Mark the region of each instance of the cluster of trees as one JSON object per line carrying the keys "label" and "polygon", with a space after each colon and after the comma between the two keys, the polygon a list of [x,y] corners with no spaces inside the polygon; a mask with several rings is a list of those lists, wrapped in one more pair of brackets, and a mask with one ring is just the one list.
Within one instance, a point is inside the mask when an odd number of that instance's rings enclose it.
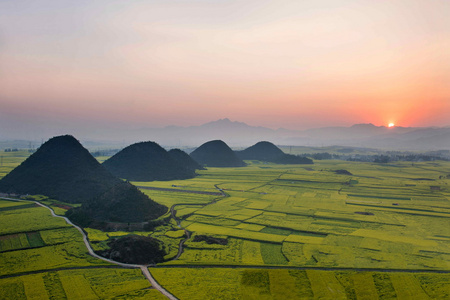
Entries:
{"label": "cluster of trees", "polygon": [[423,154],[417,154],[397,152],[387,152],[383,154],[372,155],[356,154],[349,155],[343,154],[331,154],[327,152],[317,153],[305,154],[305,156],[317,160],[324,160],[331,159],[351,161],[369,162],[382,163],[386,163],[400,161],[405,161],[416,162],[425,161],[444,160],[448,162],[449,158],[441,155]]}

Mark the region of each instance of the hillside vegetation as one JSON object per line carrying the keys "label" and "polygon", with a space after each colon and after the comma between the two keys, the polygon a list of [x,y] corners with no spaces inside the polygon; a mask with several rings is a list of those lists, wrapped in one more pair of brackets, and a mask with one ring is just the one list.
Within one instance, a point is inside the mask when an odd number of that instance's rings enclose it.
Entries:
{"label": "hillside vegetation", "polygon": [[190,155],[192,158],[200,164],[209,167],[242,167],[246,165],[233,151],[226,143],[220,140],[214,140],[205,143],[193,151]]}
{"label": "hillside vegetation", "polygon": [[75,220],[88,223],[94,220],[125,222],[140,222],[158,217],[167,211],[167,207],[156,203],[140,192],[136,187],[117,178],[100,165],[94,157],[73,137],[69,135],[53,137],[44,144],[33,154],[21,164],[0,180],[0,192],[20,194],[41,194],[67,203],[82,203],[81,207],[71,210],[68,215]]}
{"label": "hillside vegetation", "polygon": [[276,163],[281,164],[313,164],[312,160],[308,158],[296,155],[286,154],[279,148],[271,142],[261,141],[252,146],[241,151],[235,151],[238,157],[244,160],[257,160]]}
{"label": "hillside vegetation", "polygon": [[195,170],[202,168],[191,160],[189,156],[180,150],[169,153],[155,142],[139,142],[125,148],[104,162],[103,166],[113,174],[119,177],[132,181],[142,181],[169,180],[193,178],[195,175]]}

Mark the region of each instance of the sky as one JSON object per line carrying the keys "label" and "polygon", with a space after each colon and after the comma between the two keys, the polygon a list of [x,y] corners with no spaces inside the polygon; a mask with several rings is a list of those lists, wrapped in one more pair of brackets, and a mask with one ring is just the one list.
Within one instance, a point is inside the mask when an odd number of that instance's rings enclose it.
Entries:
{"label": "sky", "polygon": [[274,128],[303,129],[330,126],[348,126],[359,123],[372,123],[379,126],[391,123],[401,126],[450,126],[450,0],[316,0],[312,1],[216,0],[131,0],[125,1],[103,0],[90,1],[82,0],[0,0],[0,136],[32,137],[60,131],[69,131],[81,134],[126,128],[161,127],[171,125],[186,126],[197,125],[223,118],[244,122],[250,125]]}

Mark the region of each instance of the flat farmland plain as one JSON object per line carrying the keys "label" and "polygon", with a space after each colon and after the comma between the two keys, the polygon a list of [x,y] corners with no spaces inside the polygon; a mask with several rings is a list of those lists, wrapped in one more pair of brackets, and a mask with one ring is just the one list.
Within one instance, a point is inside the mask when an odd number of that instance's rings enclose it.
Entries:
{"label": "flat farmland plain", "polygon": [[[223,190],[229,197],[220,197],[207,206],[200,196],[196,206],[191,206],[188,214],[183,213],[179,216],[182,226],[195,235],[208,235],[228,238],[228,245],[209,245],[204,242],[189,241],[179,260],[168,262],[172,264],[207,264],[212,262],[211,256],[226,257],[225,261],[218,259],[216,263],[254,265],[257,260],[249,259],[244,246],[248,241],[259,243],[262,257],[276,255],[285,259],[264,259],[264,264],[337,268],[408,270],[450,270],[450,218],[449,185],[450,163],[444,162],[381,164],[331,161],[318,162],[306,168],[301,166],[254,163],[245,168],[212,168],[200,172],[192,189],[210,189],[215,186]],[[172,193],[170,203],[183,203],[183,193]],[[145,189],[148,195],[159,202],[158,193]],[[348,170],[352,175],[337,175],[335,170]],[[158,187],[171,186],[171,182],[159,182]],[[218,255],[239,250],[239,254]],[[185,180],[185,186],[189,188],[189,180]],[[196,204],[192,198],[189,203]]]}
{"label": "flat farmland plain", "polygon": [[[450,163],[441,161],[413,163],[378,164],[327,160],[306,166],[268,164],[255,161],[243,168],[210,168],[199,173],[195,179],[178,181],[134,183],[154,200],[173,208],[175,218],[149,232],[133,232],[158,238],[166,244],[168,251],[166,262],[150,268],[150,272],[163,287],[180,299],[402,299],[414,297],[418,299],[448,299],[450,287],[450,189]],[[158,299],[163,296],[149,285],[139,270],[114,267],[89,255],[79,233],[60,219],[53,218],[47,210],[26,202],[0,201],[0,299],[103,299],[116,298]],[[86,228],[93,247],[105,247],[107,240],[130,233],[125,231],[105,232]],[[0,173],[5,174],[24,159],[16,157],[14,162],[0,168]],[[192,235],[184,244],[182,254],[175,260],[180,241],[186,239],[185,229]],[[64,204],[36,197],[59,208],[58,213],[64,213]],[[335,171],[345,169],[353,175],[339,175]],[[207,194],[222,191],[226,196]]]}

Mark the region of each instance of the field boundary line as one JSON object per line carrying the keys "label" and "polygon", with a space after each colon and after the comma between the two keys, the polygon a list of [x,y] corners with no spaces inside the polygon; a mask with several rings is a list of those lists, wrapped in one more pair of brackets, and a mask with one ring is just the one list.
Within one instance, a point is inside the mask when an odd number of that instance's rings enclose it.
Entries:
{"label": "field boundary line", "polygon": [[276,269],[299,270],[308,270],[331,271],[345,271],[368,272],[376,272],[399,273],[432,273],[449,274],[450,270],[440,270],[418,269],[393,269],[371,268],[349,268],[343,267],[339,268],[321,267],[300,267],[296,266],[276,265],[216,265],[200,264],[196,265],[178,264],[170,264],[166,265],[158,265],[153,268],[213,268],[236,269]]}
{"label": "field boundary line", "polygon": [[[21,199],[8,198],[4,197],[0,197],[0,199],[8,200],[12,201],[29,202],[33,202],[40,206],[49,209],[53,217],[58,217],[64,219],[66,223],[74,227],[82,234],[84,242],[87,248],[90,255],[101,260],[109,262],[113,264],[121,266],[127,268],[139,268],[142,270],[143,274],[151,284],[157,290],[170,299],[177,299],[160,285],[156,281],[148,270],[147,265],[129,264],[119,262],[109,259],[100,256],[94,252],[90,244],[86,234],[82,228],[78,226],[73,223],[66,217],[55,214],[53,209],[37,201]],[[144,272],[144,269],[148,271]]]}

